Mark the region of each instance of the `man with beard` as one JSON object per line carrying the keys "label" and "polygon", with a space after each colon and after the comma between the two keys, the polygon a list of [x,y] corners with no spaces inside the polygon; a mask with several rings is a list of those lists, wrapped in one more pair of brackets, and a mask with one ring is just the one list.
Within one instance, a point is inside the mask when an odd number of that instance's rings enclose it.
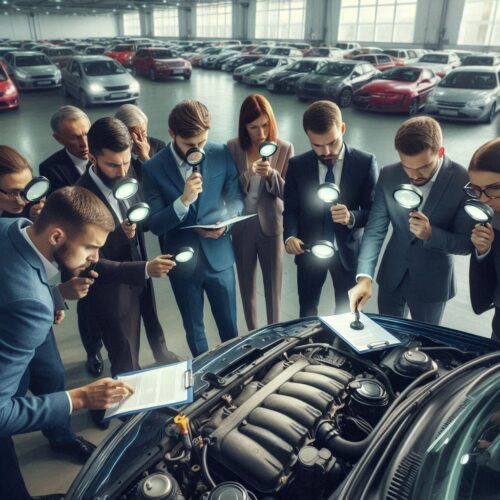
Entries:
{"label": "man with beard", "polygon": [[[351,310],[362,309],[372,294],[372,283],[377,262],[390,222],[393,232],[383,256],[377,278],[379,286],[378,307],[381,314],[404,317],[409,309],[412,319],[438,325],[441,321],[446,302],[456,294],[452,255],[468,255],[472,248],[470,237],[472,222],[462,207],[466,198],[463,188],[468,179],[466,169],[444,154],[441,128],[437,121],[429,117],[415,117],[404,122],[396,133],[395,146],[401,161],[382,169],[375,191],[375,197],[361,245],[356,276],[358,284],[349,291]],[[419,208],[411,211],[398,205],[392,195],[397,186],[409,183],[418,188],[423,197]]]}
{"label": "man with beard", "polygon": [[[87,188],[101,199],[113,215],[115,226],[106,243],[100,250],[101,257],[120,262],[128,261],[143,262],[144,276],[144,286],[131,286],[114,283],[101,283],[98,278],[84,299],[91,323],[96,325],[102,336],[111,365],[111,374],[116,374],[139,369],[140,321],[145,302],[153,300],[150,290],[151,284],[149,277],[164,277],[176,265],[169,255],[161,255],[148,262],[145,247],[143,231],[140,226],[128,222],[126,212],[129,207],[143,200],[139,194],[121,201],[114,198],[113,187],[116,182],[133,173],[130,169],[132,143],[126,126],[120,121],[114,118],[103,118],[96,121],[89,130],[88,137],[90,156],[93,165],[81,178],[77,185]],[[160,356],[163,363],[177,361],[178,357],[167,349],[163,335],[162,344],[157,346],[163,352],[154,352],[155,357]]]}
{"label": "man with beard", "polygon": [[[374,187],[379,173],[374,155],[351,147],[342,140],[347,126],[342,120],[342,114],[337,105],[328,101],[316,101],[306,110],[303,117],[303,127],[313,150],[290,159],[285,181],[284,196],[284,236],[286,252],[296,256],[300,317],[316,316],[322,288],[329,271],[332,277],[335,293],[335,313],[348,311],[347,291],[355,284],[355,273],[359,244],[373,199]],[[326,240],[332,243],[337,251],[331,259],[318,259],[303,246],[320,240]],[[319,199],[317,193],[318,187],[325,182],[335,183],[340,189],[340,197],[337,204],[331,205]]]}
{"label": "man with beard", "polygon": [[[113,229],[113,221],[107,209],[92,193],[80,188],[69,187],[60,190],[49,197],[45,206],[34,224],[23,218],[0,219],[0,252],[3,257],[0,267],[0,318],[0,378],[2,382],[0,389],[0,496],[3,500],[25,500],[31,498],[25,487],[19,468],[11,436],[43,429],[50,429],[56,434],[67,428],[71,413],[83,408],[104,409],[127,396],[133,389],[125,383],[107,378],[69,391],[61,390],[29,397],[19,393],[20,384],[28,366],[36,351],[52,334],[52,325],[54,318],[54,299],[49,281],[60,269],[71,275],[76,276],[91,264],[97,262],[99,249],[105,242],[109,232]],[[60,496],[50,495],[45,498],[64,498]]]}

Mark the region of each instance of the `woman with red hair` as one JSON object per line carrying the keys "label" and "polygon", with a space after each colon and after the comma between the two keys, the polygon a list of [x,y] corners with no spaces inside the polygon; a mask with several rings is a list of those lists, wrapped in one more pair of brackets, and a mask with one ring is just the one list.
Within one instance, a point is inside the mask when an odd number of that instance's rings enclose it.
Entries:
{"label": "woman with red hair", "polygon": [[[260,263],[263,277],[268,325],[279,322],[284,248],[282,237],[283,229],[283,197],[284,181],[289,159],[293,154],[293,145],[278,138],[277,126],[272,107],[265,97],[257,94],[248,96],[242,103],[239,120],[238,137],[230,140],[227,145],[239,171],[241,185],[245,196],[245,213],[257,215],[235,225],[232,231],[232,238],[241,295],[248,331],[257,329],[256,306],[256,282],[257,258]],[[278,147],[276,153],[268,159],[263,159],[259,153],[259,146],[266,141],[276,142]]]}

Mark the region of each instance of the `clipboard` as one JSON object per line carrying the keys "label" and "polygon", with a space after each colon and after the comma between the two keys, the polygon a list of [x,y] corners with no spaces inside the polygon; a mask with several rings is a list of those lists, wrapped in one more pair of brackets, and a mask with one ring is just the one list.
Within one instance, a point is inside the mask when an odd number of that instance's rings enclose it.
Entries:
{"label": "clipboard", "polygon": [[120,402],[116,403],[113,407],[106,410],[104,420],[165,407],[182,405],[193,401],[193,388],[194,382],[192,370],[192,360],[186,361],[124,373],[116,375],[114,379],[126,381],[134,388],[135,392]]}
{"label": "clipboard", "polygon": [[254,217],[258,214],[249,214],[251,215],[246,215],[233,217],[224,221],[222,221],[216,224],[201,224],[181,227],[180,229],[192,229],[197,228],[210,230],[211,229],[218,229],[234,224],[252,217]]}
{"label": "clipboard", "polygon": [[364,325],[363,330],[355,330],[350,327],[350,323],[354,320],[354,314],[350,313],[320,317],[321,322],[335,333],[359,354],[381,350],[401,345],[401,341],[393,335],[364,314],[360,312],[360,320]]}

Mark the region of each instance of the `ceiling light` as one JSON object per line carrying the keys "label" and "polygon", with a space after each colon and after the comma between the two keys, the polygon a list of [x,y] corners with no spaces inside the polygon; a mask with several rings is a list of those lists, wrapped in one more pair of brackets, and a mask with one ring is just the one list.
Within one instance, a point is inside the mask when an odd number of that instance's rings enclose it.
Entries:
{"label": "ceiling light", "polygon": [[3,0],[2,2],[5,6],[6,4],[7,6],[8,2],[7,0]]}

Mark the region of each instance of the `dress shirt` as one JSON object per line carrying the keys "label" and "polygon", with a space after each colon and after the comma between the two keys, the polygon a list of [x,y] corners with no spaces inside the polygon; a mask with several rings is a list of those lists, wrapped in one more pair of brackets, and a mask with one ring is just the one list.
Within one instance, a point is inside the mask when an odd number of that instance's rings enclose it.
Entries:
{"label": "dress shirt", "polygon": [[66,149],[66,152],[74,164],[77,169],[80,173],[80,175],[83,175],[86,171],[89,160],[82,159],[77,157],[72,154]]}
{"label": "dress shirt", "polygon": [[[178,167],[181,175],[185,182],[189,177],[192,173],[193,170],[191,166],[181,158],[180,158],[175,149],[172,141],[170,145],[171,150]],[[174,201],[173,206],[174,210],[180,221],[184,220],[189,210],[189,206],[184,205],[181,199],[183,197],[181,196]]]}
{"label": "dress shirt", "polygon": [[[257,205],[260,186],[261,181],[262,177],[253,173],[250,180],[248,192],[246,196],[244,201],[245,205],[245,214],[253,214],[257,213]],[[247,158],[247,169],[251,171],[252,162]]]}

